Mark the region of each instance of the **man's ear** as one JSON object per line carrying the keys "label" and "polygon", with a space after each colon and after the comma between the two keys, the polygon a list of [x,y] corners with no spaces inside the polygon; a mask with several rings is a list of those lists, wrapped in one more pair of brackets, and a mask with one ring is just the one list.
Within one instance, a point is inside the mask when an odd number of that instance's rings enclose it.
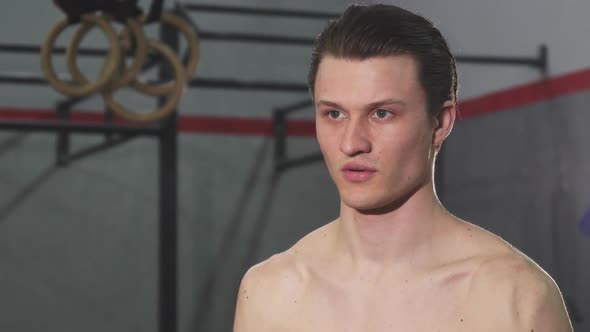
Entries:
{"label": "man's ear", "polygon": [[444,103],[435,119],[434,124],[433,139],[432,144],[438,147],[440,147],[444,141],[451,132],[456,119],[457,111],[455,104],[449,100]]}

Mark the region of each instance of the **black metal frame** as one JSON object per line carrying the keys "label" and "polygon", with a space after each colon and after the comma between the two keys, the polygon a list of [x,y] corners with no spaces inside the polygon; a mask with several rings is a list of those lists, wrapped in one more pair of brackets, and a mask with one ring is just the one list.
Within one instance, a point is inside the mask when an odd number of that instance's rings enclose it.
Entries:
{"label": "black metal frame", "polygon": [[[189,87],[193,87],[213,89],[255,90],[286,92],[299,92],[304,94],[308,89],[306,84],[295,82],[281,82],[277,81],[245,80],[217,78],[196,78],[189,83]],[[47,85],[46,80],[41,76],[36,74],[20,73],[6,74],[0,73],[0,83],[20,84],[29,85]],[[28,45],[18,45],[11,44],[7,49],[4,45],[0,44],[0,52],[6,50],[13,52],[28,53],[34,53],[38,48],[31,47]],[[87,55],[96,56],[104,53],[103,51],[87,49],[83,49]],[[76,99],[69,99],[66,101],[75,104]]]}
{"label": "black metal frame", "polygon": [[189,11],[208,12],[228,14],[249,15],[261,16],[280,17],[302,18],[315,19],[329,19],[337,17],[340,14],[323,12],[300,10],[289,10],[268,8],[252,7],[226,6],[207,4],[187,4],[183,7]]}
{"label": "black metal frame", "polygon": [[[56,133],[56,165],[64,167],[73,162],[138,137],[156,137],[158,142],[159,177],[158,181],[159,193],[159,238],[158,261],[159,268],[158,277],[158,331],[163,332],[174,332],[178,330],[177,321],[177,196],[178,167],[177,142],[177,111],[169,117],[155,124],[145,125],[114,124],[111,110],[105,109],[105,123],[75,123],[70,120],[71,108],[86,98],[69,98],[59,101],[55,106],[57,120],[0,120],[0,130],[9,130],[35,132],[40,131]],[[247,81],[231,79],[207,78],[198,78],[190,82],[189,87],[296,92],[304,92],[308,90],[305,84],[289,82],[259,81]],[[295,39],[234,34],[200,33],[200,39],[291,44],[303,44]],[[31,85],[48,85],[47,81],[39,74],[16,73],[10,74],[0,72],[0,84]],[[104,142],[76,151],[70,151],[71,134],[77,133],[103,134],[106,138]],[[40,54],[40,47],[36,45],[7,43],[0,45],[0,52],[22,54]],[[162,40],[174,49],[178,49],[178,31],[168,30],[164,25],[161,34]],[[81,56],[103,56],[108,54],[108,50],[96,48],[83,48],[78,51]],[[194,26],[183,7],[178,5],[174,8],[178,14],[186,19]],[[172,74],[164,69],[159,74],[159,80],[165,80]],[[55,47],[52,54],[65,54],[65,47]]]}
{"label": "black metal frame", "polygon": [[[178,212],[177,190],[178,178],[178,152],[177,109],[172,114],[161,122],[163,130],[158,143],[159,165],[159,203],[160,207],[159,214],[159,262],[160,266],[159,273],[159,331],[177,331],[177,295],[178,291],[177,264],[177,234],[178,224],[177,220]],[[177,53],[179,47],[179,32],[167,25],[160,25],[161,38]],[[168,80],[175,77],[171,68],[161,66],[159,76],[160,80]],[[162,97],[159,101],[159,105],[163,105],[166,100]],[[180,8],[176,8],[176,12],[180,12]]]}
{"label": "black metal frame", "polygon": [[[158,152],[159,168],[158,182],[159,190],[159,244],[158,300],[159,316],[158,323],[160,332],[172,332],[177,331],[177,182],[178,161],[177,156],[177,123],[176,110],[168,117],[156,123],[147,125],[115,124],[110,110],[105,109],[105,123],[75,123],[70,120],[71,108],[86,98],[68,98],[57,103],[54,108],[56,112],[56,120],[0,120],[0,130],[9,130],[33,132],[42,131],[56,133],[56,165],[63,167],[75,161],[129,141],[138,137],[153,137],[157,139],[159,148]],[[103,134],[106,138],[104,142],[73,152],[69,151],[71,135],[77,133]],[[15,74],[9,75],[3,73],[0,77],[0,83],[34,85],[47,85],[47,81],[39,75]],[[14,52],[20,54],[39,54],[40,47],[32,45],[2,44],[0,48],[0,52]],[[174,49],[178,49],[178,32],[164,26],[161,32],[162,40]],[[101,56],[108,53],[104,49],[85,49],[80,51],[80,55],[89,56]],[[159,79],[165,80],[172,76],[168,69],[164,68],[160,70]],[[65,49],[56,47],[53,54],[65,54]]]}

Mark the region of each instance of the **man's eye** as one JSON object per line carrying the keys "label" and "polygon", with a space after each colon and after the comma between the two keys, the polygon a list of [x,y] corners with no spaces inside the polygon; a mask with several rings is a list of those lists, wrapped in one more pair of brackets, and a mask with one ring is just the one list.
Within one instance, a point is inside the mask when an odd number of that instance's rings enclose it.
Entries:
{"label": "man's eye", "polygon": [[328,112],[328,116],[334,119],[337,119],[341,117],[342,115],[343,114],[339,111],[335,110],[332,110]]}
{"label": "man's eye", "polygon": [[380,110],[375,111],[374,116],[380,119],[384,119],[390,116],[392,116],[392,112],[388,110],[382,109],[378,109]]}

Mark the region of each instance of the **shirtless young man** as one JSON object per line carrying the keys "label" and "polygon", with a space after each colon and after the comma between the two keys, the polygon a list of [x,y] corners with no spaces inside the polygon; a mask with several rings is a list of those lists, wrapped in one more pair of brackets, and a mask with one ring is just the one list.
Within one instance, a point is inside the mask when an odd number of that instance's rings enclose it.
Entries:
{"label": "shirtless young man", "polygon": [[316,109],[317,136],[329,171],[338,189],[341,201],[340,216],[334,221],[310,233],[289,249],[251,268],[243,278],[238,296],[234,332],[300,331],[343,332],[423,331],[566,332],[572,329],[561,295],[555,283],[541,268],[517,250],[496,236],[448,213],[437,198],[433,182],[433,167],[436,154],[451,131],[456,117],[456,74],[455,63],[440,32],[424,18],[394,6],[350,6],[341,17],[328,25],[317,40],[310,69],[309,82]]}

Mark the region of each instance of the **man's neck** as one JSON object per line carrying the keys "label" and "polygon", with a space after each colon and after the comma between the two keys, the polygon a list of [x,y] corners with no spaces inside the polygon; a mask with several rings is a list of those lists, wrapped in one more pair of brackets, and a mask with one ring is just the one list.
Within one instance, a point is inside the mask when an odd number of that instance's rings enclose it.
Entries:
{"label": "man's neck", "polygon": [[450,222],[449,213],[442,207],[435,194],[431,183],[419,190],[401,205],[392,210],[381,213],[365,213],[349,207],[342,203],[340,217],[336,223],[337,231],[337,245],[346,255],[346,260],[350,262],[354,270],[368,272],[372,270],[377,274],[394,266],[407,271],[412,270],[416,271],[429,265],[436,264],[436,240],[439,234],[444,232]]}

